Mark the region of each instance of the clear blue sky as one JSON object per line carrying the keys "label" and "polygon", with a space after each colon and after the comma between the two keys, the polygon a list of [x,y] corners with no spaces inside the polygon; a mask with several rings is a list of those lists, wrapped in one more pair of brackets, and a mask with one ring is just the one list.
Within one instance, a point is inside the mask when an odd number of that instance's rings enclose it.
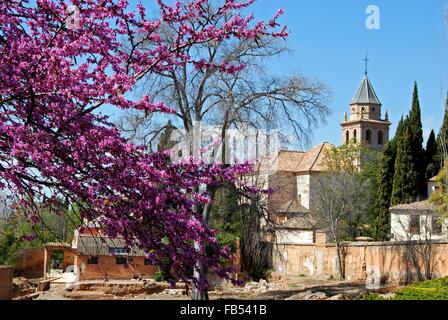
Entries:
{"label": "clear blue sky", "polygon": [[[287,41],[294,53],[281,59],[273,59],[269,64],[270,71],[280,74],[286,74],[293,71],[300,71],[306,75],[323,81],[332,92],[331,108],[332,112],[325,125],[321,125],[314,132],[312,144],[328,141],[337,145],[341,143],[340,123],[352,97],[355,93],[364,73],[364,58],[369,52],[369,77],[383,106],[383,111],[388,108],[391,122],[391,137],[395,132],[397,123],[402,115],[407,113],[411,105],[413,82],[418,81],[425,141],[431,129],[439,130],[443,116],[445,96],[448,89],[448,32],[443,18],[447,0],[277,0],[259,0],[249,10],[255,14],[256,19],[270,19],[279,8],[284,8],[286,13],[282,20],[290,29],[290,36]],[[368,30],[364,24],[368,16],[365,12],[368,5],[377,5],[380,10],[380,30]],[[155,0],[141,0],[146,6],[154,8]],[[133,5],[140,0],[132,0]]]}
{"label": "clear blue sky", "polygon": [[[337,145],[341,144],[340,122],[363,76],[364,68],[363,60],[368,50],[370,60],[369,67],[369,76],[384,109],[389,109],[390,120],[392,121],[391,136],[395,133],[397,123],[402,115],[408,112],[411,105],[413,82],[418,81],[425,140],[431,129],[439,130],[443,116],[445,96],[448,89],[448,34],[443,16],[447,1],[441,0],[428,0],[424,1],[408,0],[283,0],[279,1],[259,0],[252,10],[257,17],[267,18],[280,7],[287,11],[283,19],[290,29],[289,46],[294,50],[294,54],[281,60],[275,60],[270,66],[273,72],[282,73],[298,70],[309,76],[317,78],[325,83],[333,93],[331,104],[332,114],[325,125],[321,125],[314,133],[313,144],[328,141]],[[366,6],[374,4],[380,8],[380,30],[368,30],[364,24],[367,17]]]}

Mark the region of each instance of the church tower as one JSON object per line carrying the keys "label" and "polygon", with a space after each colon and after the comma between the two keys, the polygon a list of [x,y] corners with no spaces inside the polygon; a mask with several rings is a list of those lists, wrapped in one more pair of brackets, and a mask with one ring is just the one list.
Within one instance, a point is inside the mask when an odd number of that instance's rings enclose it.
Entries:
{"label": "church tower", "polygon": [[348,119],[346,111],[344,114],[344,119],[341,124],[342,128],[343,143],[356,142],[362,142],[375,149],[382,149],[385,144],[389,141],[389,128],[391,124],[388,119],[388,112],[386,111],[384,119],[382,119],[381,104],[367,75],[367,69],[354,98],[351,100],[349,117]]}

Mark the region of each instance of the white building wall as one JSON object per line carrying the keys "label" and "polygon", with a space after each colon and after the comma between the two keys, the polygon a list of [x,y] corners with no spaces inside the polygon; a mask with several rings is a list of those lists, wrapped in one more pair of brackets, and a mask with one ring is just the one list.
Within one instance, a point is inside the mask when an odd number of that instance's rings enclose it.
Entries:
{"label": "white building wall", "polygon": [[305,175],[299,175],[296,177],[297,187],[297,194],[300,195],[301,203],[301,205],[308,209],[310,209],[310,188],[311,178],[309,174]]}
{"label": "white building wall", "polygon": [[448,238],[448,219],[443,222],[442,227],[442,234],[432,234],[431,229],[432,223],[432,219],[436,219],[439,217],[429,214],[424,214],[420,215],[420,234],[410,234],[409,229],[411,214],[391,213],[391,225],[392,241],[420,240],[425,240],[430,239],[435,240]]}

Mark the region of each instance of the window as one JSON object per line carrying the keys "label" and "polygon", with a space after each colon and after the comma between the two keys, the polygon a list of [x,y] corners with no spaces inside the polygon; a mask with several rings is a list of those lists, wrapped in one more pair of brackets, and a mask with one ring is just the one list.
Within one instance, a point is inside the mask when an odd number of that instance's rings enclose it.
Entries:
{"label": "window", "polygon": [[348,144],[350,140],[349,135],[349,131],[347,130],[345,136],[345,140],[347,145]]}
{"label": "window", "polygon": [[366,131],[366,141],[369,145],[371,142],[371,131],[372,130],[368,129]]}
{"label": "window", "polygon": [[116,264],[119,265],[126,265],[127,263],[127,258],[125,257],[116,257]]}
{"label": "window", "polygon": [[383,145],[384,143],[384,135],[382,131],[379,131],[378,134],[378,145]]}
{"label": "window", "polygon": [[122,247],[109,247],[109,254],[114,255],[119,255],[126,254],[127,252],[126,248]]}
{"label": "window", "polygon": [[144,261],[144,265],[151,265],[150,260],[147,258],[145,258]]}
{"label": "window", "polygon": [[372,108],[372,112],[375,112],[375,108],[373,106]]}
{"label": "window", "polygon": [[87,263],[87,264],[91,264],[93,265],[98,264],[98,256],[90,256],[89,258],[88,256]]}
{"label": "window", "polygon": [[432,222],[431,233],[434,235],[441,235],[442,233],[442,224],[439,218],[433,216],[432,218]]}
{"label": "window", "polygon": [[419,235],[420,233],[420,215],[412,215],[410,216],[409,229],[409,233],[412,235]]}
{"label": "window", "polygon": [[353,132],[353,139],[356,144],[357,141],[357,132],[356,128]]}

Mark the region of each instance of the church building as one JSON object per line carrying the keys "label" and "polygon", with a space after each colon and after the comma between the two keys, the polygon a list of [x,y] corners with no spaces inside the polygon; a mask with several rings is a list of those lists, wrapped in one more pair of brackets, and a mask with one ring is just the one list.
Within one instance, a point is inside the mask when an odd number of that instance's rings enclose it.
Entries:
{"label": "church building", "polygon": [[383,120],[381,109],[382,105],[378,98],[366,72],[356,93],[350,104],[350,114],[348,118],[346,111],[344,114],[344,119],[341,124],[342,128],[343,143],[356,142],[363,142],[375,149],[382,149],[385,144],[389,141],[389,128],[391,124],[388,119],[388,112],[386,111]]}

